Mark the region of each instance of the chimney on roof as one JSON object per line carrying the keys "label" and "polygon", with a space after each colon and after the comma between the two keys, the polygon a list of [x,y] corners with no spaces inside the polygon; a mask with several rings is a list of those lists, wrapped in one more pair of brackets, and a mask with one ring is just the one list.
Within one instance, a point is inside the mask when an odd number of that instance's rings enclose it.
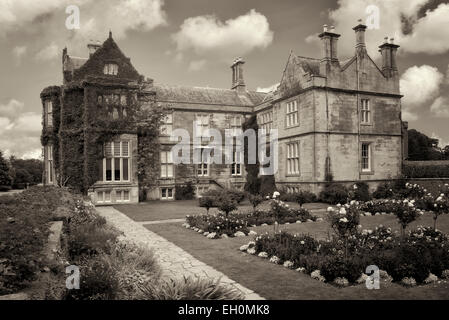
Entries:
{"label": "chimney on roof", "polygon": [[340,36],[339,34],[335,33],[335,27],[331,26],[329,29],[326,23],[323,27],[323,31],[319,36],[322,42],[322,60],[335,62],[338,62],[337,51],[337,43],[338,39]]}
{"label": "chimney on roof", "polygon": [[397,47],[399,49],[399,45],[394,44],[394,39],[390,37],[390,41],[388,41],[388,37],[384,37],[384,42],[380,47],[379,45],[379,50],[382,56],[382,71],[387,78],[390,78],[398,75],[398,70],[396,60]]}
{"label": "chimney on roof", "polygon": [[246,62],[240,57],[239,57],[234,60],[232,66],[231,64],[232,74],[232,84],[231,89],[235,89],[239,92],[237,93],[242,93],[246,91],[246,87],[244,82],[243,69],[243,64]]}
{"label": "chimney on roof", "polygon": [[355,30],[356,38],[356,51],[357,53],[366,51],[365,36],[365,31],[367,27],[367,26],[362,23],[362,19],[359,19],[358,21],[358,25],[353,28],[354,32]]}
{"label": "chimney on roof", "polygon": [[94,53],[101,47],[101,45],[99,41],[97,41],[94,43],[91,39],[91,41],[87,46],[89,52],[89,56],[90,58],[93,54]]}

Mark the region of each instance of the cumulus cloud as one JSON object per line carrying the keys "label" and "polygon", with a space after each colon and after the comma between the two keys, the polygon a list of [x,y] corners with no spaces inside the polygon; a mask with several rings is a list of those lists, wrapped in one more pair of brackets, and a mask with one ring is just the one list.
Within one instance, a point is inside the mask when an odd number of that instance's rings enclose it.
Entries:
{"label": "cumulus cloud", "polygon": [[276,90],[280,83],[277,83],[270,86],[266,87],[257,87],[256,91],[258,92],[262,92],[266,93],[271,92],[275,90]]}
{"label": "cumulus cloud", "polygon": [[165,11],[163,10],[164,0],[85,0],[75,1],[80,11],[80,29],[66,30],[65,21],[69,16],[65,11],[66,7],[75,3],[70,0],[44,0],[40,1],[18,0],[0,0],[0,36],[13,37],[18,34],[27,33],[39,38],[39,43],[33,45],[33,52],[39,52],[44,49],[37,45],[54,42],[60,48],[67,45],[72,54],[80,55],[84,53],[86,43],[90,40],[105,40],[110,29],[115,39],[124,39],[129,31],[137,30],[141,32],[151,30],[159,26],[167,24]]}
{"label": "cumulus cloud", "polygon": [[406,36],[401,39],[401,44],[405,49],[407,51],[413,53],[421,53],[438,54],[443,53],[449,50],[449,28],[447,28],[449,12],[449,4],[441,4],[433,11],[428,10],[423,18],[417,20],[413,27],[412,33]]}
{"label": "cumulus cloud", "polygon": [[179,31],[172,35],[177,47],[177,51],[183,51],[192,50],[199,55],[213,55],[223,59],[229,60],[236,56],[243,55],[257,48],[266,48],[273,40],[273,35],[266,17],[252,9],[248,13],[226,21],[223,23],[214,15],[207,15],[187,18],[181,26]]}
{"label": "cumulus cloud", "polygon": [[[378,46],[382,44],[383,38],[386,36],[395,38],[395,40],[401,47],[399,52],[409,52],[442,53],[449,50],[449,29],[444,27],[447,23],[447,17],[449,13],[449,4],[444,3],[435,8],[426,10],[424,14],[421,14],[422,9],[431,6],[432,0],[360,0],[356,1],[348,0],[338,0],[338,8],[329,12],[330,23],[335,25],[337,32],[342,34],[339,43],[339,53],[345,57],[354,55],[355,39],[353,28],[359,18],[369,26],[374,12],[369,10],[370,6],[376,6],[379,10],[379,29],[373,28],[367,30],[366,35],[367,50],[372,57],[379,57]],[[314,36],[306,37],[306,42],[314,42]]]}
{"label": "cumulus cloud", "polygon": [[43,49],[36,53],[35,58],[36,60],[43,61],[49,61],[54,59],[58,57],[59,53],[59,49],[57,44],[53,42],[52,43],[45,47]]}
{"label": "cumulus cloud", "polygon": [[412,120],[416,120],[414,113],[418,108],[423,106],[423,104],[438,96],[440,91],[440,86],[444,79],[444,75],[439,72],[437,68],[426,65],[414,66],[407,69],[402,75],[400,79],[400,88],[401,92],[404,96],[402,99],[403,115],[404,119]]}
{"label": "cumulus cloud", "polygon": [[0,104],[0,150],[7,155],[11,155],[12,154],[18,157],[29,157],[40,156],[41,152],[40,139],[40,134],[42,129],[41,120],[42,119],[40,114],[33,112],[22,112],[24,104],[16,99],[12,99],[5,104]]}
{"label": "cumulus cloud", "polygon": [[449,118],[449,98],[447,97],[441,96],[437,98],[436,98],[434,102],[432,104],[430,108],[431,113],[436,116],[442,118]]}

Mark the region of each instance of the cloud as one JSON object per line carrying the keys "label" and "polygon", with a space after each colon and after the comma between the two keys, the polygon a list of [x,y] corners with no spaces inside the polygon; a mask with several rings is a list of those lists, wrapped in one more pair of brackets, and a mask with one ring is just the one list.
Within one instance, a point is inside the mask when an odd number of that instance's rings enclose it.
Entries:
{"label": "cloud", "polygon": [[[30,34],[39,39],[39,43],[31,45],[36,53],[43,49],[40,45],[54,42],[60,48],[67,46],[71,54],[80,55],[85,54],[85,44],[91,40],[106,40],[109,30],[112,30],[115,39],[122,39],[126,37],[129,31],[147,32],[157,27],[167,24],[166,14],[163,8],[164,0],[81,0],[76,2],[69,0],[44,0],[40,1],[18,0],[0,0],[0,36],[12,38],[19,35]],[[65,12],[66,7],[75,3],[80,11],[80,29],[68,30],[65,25],[66,19],[71,15]]]}
{"label": "cloud", "polygon": [[414,66],[407,69],[402,75],[400,79],[400,87],[401,93],[405,96],[402,98],[403,116],[409,117],[409,120],[416,120],[414,113],[417,109],[423,106],[427,102],[439,95],[440,87],[444,79],[444,75],[439,72],[437,68],[426,65]]}
{"label": "cloud", "polygon": [[243,55],[257,48],[265,48],[273,42],[273,35],[266,17],[252,9],[248,13],[226,21],[223,23],[214,15],[207,15],[187,18],[181,26],[179,31],[171,36],[176,44],[178,51],[185,51],[192,50],[199,55],[213,55],[222,59],[230,60],[236,56]]}
{"label": "cloud", "polygon": [[5,117],[14,119],[22,110],[24,106],[24,103],[14,99],[11,99],[8,103],[4,104],[0,104],[0,117]]}
{"label": "cloud", "polygon": [[277,84],[274,84],[268,87],[257,87],[256,91],[258,92],[262,92],[266,93],[271,92],[275,90],[276,90],[280,83],[275,83]]}
{"label": "cloud", "polygon": [[40,156],[41,151],[40,138],[42,127],[42,118],[40,114],[33,112],[22,112],[24,105],[23,103],[12,98],[7,104],[0,104],[0,150],[6,154],[9,155],[13,154],[18,157],[31,157],[32,155],[36,155]]}
{"label": "cloud", "polygon": [[[359,18],[369,27],[366,33],[367,50],[372,58],[381,57],[377,51],[385,36],[393,37],[400,46],[399,52],[422,53],[442,53],[449,50],[449,28],[441,27],[446,25],[449,12],[449,4],[444,3],[435,8],[430,8],[435,1],[427,0],[360,0],[356,1],[350,0],[339,0],[337,9],[329,11],[329,23],[334,24],[337,32],[343,34],[339,41],[339,54],[343,57],[353,56],[355,49],[355,36],[352,28],[356,25]],[[366,11],[369,7],[375,5],[379,10],[379,28],[370,28],[373,15],[373,11]],[[306,37],[306,42],[310,43],[315,36],[314,35]],[[421,11],[427,8],[425,12]]]}
{"label": "cloud", "polygon": [[433,11],[428,10],[423,18],[417,20],[413,27],[413,32],[409,35],[403,37],[400,42],[407,52],[416,53],[441,54],[449,50],[449,28],[447,28],[449,12],[449,4],[441,4]]}
{"label": "cloud", "polygon": [[414,121],[418,120],[418,115],[415,113],[405,110],[403,110],[402,113],[402,120],[407,121]]}
{"label": "cloud", "polygon": [[437,98],[436,98],[434,102],[432,104],[430,108],[431,113],[437,117],[444,118],[449,118],[449,98],[447,97],[441,96]]}
{"label": "cloud", "polygon": [[26,54],[27,50],[27,46],[17,46],[13,48],[12,52],[15,58],[18,65],[20,64],[22,56],[24,56]]}
{"label": "cloud", "polygon": [[49,61],[54,59],[58,57],[59,53],[59,49],[57,44],[53,42],[38,52],[36,53],[35,58],[36,60],[41,61]]}
{"label": "cloud", "polygon": [[191,61],[188,68],[189,71],[198,71],[204,68],[205,64],[206,64],[206,60],[193,60],[195,61]]}

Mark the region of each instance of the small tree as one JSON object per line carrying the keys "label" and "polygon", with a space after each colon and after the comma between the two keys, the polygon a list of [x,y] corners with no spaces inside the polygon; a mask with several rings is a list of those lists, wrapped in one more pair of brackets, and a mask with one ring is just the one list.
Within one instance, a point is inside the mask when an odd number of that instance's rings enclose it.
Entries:
{"label": "small tree", "polygon": [[200,207],[205,207],[207,211],[207,215],[209,214],[209,210],[214,204],[214,200],[210,197],[209,197],[205,196],[207,197],[202,197],[199,199],[199,203]]}
{"label": "small tree", "polygon": [[221,197],[220,196],[218,209],[223,212],[225,213],[226,218],[228,217],[229,213],[237,209],[237,203],[228,196],[230,195],[225,194]]}
{"label": "small tree", "polygon": [[9,187],[11,184],[11,177],[9,173],[9,167],[6,161],[3,156],[2,152],[0,150],[0,187],[3,186]]}
{"label": "small tree", "polygon": [[393,212],[397,218],[402,228],[401,230],[401,234],[404,238],[405,234],[405,230],[408,224],[416,220],[423,213],[414,206],[414,200],[410,201],[406,198],[404,201],[399,201],[395,204],[393,208]]}
{"label": "small tree", "polygon": [[253,213],[256,214],[256,210],[257,206],[263,202],[264,200],[264,198],[263,197],[259,195],[255,195],[248,193],[248,199],[251,204],[253,208]]}
{"label": "small tree", "polygon": [[444,213],[449,213],[449,198],[443,193],[442,193],[435,199],[434,204],[434,206],[432,210],[432,211],[434,215],[433,220],[434,218],[434,230],[436,230],[436,225],[438,216]]}

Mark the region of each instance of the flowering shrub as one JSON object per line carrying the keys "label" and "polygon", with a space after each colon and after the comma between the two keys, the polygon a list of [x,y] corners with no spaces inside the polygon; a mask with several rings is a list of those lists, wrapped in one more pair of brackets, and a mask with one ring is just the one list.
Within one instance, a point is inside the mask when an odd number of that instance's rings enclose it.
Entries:
{"label": "flowering shrub", "polygon": [[414,204],[416,200],[410,200],[406,199],[401,202],[395,203],[398,204],[393,207],[394,211],[393,211],[402,227],[402,233],[404,234],[406,228],[408,224],[414,221],[420,216],[423,214],[421,210],[417,209]]}
{"label": "flowering shrub", "polygon": [[360,221],[360,211],[358,207],[358,202],[354,201],[351,201],[351,204],[347,204],[343,206],[338,206],[336,211],[333,207],[329,207],[327,211],[328,213],[327,218],[331,226],[338,235],[343,238],[347,238],[356,232]]}
{"label": "flowering shrub", "polygon": [[232,237],[237,231],[243,232],[246,236],[249,232],[246,223],[241,217],[234,215],[229,215],[227,218],[224,214],[220,214],[214,215],[204,215],[186,216],[186,222],[189,227],[193,229],[201,230],[208,233],[207,236],[213,233],[216,235],[212,238],[218,238],[224,234]]}
{"label": "flowering shrub", "polygon": [[[383,270],[383,277],[398,282],[405,278],[412,278],[418,283],[426,283],[435,281],[435,277],[445,278],[449,276],[449,236],[429,227],[420,227],[409,232],[403,237],[384,226],[380,226],[372,230],[365,230],[349,235],[346,243],[338,236],[331,239],[317,241],[308,235],[295,235],[285,232],[261,235],[244,247],[248,253],[257,255],[288,268],[295,269],[310,274],[320,281],[332,282],[337,285],[346,284],[345,279],[350,283],[358,283],[363,277],[366,266],[371,265],[376,265]],[[345,255],[345,249],[349,252],[350,256]]]}
{"label": "flowering shrub", "polygon": [[305,203],[307,203],[316,202],[317,198],[315,194],[308,191],[301,190],[298,192],[291,193],[283,192],[280,197],[280,200],[288,202],[293,202],[297,203],[301,206]]}
{"label": "flowering shrub", "polygon": [[354,184],[351,191],[350,190],[349,195],[350,199],[358,201],[368,201],[372,199],[372,197],[369,191],[369,187],[367,183],[365,182],[359,182],[355,184]]}

